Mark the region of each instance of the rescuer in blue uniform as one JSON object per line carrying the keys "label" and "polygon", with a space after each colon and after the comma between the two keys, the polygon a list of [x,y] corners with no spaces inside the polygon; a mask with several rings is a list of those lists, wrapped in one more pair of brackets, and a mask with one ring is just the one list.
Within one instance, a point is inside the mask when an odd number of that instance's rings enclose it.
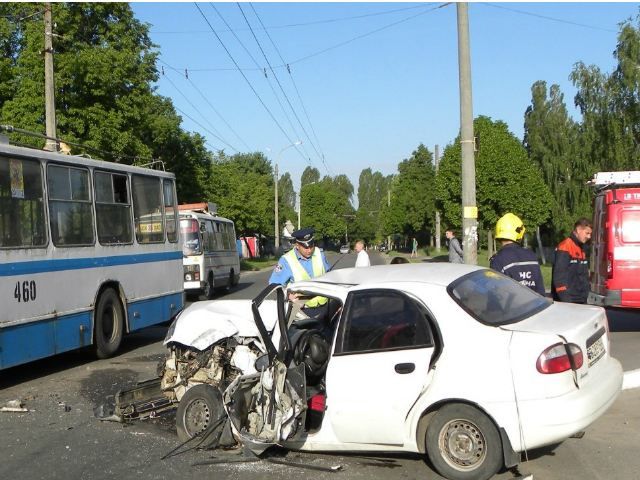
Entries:
{"label": "rescuer in blue uniform", "polygon": [[[292,235],[296,242],[293,249],[281,256],[269,279],[270,284],[276,283],[285,286],[292,282],[311,279],[320,276],[329,271],[330,267],[323,252],[315,246],[314,228],[308,228],[294,231]],[[306,302],[302,310],[307,316],[314,317],[320,315],[326,310],[328,300],[324,297],[314,297]]]}
{"label": "rescuer in blue uniform", "polygon": [[522,247],[519,243],[524,236],[525,228],[520,218],[510,212],[499,219],[496,225],[496,239],[502,243],[500,250],[490,258],[490,267],[508,276],[544,296],[545,292],[542,273],[535,253]]}

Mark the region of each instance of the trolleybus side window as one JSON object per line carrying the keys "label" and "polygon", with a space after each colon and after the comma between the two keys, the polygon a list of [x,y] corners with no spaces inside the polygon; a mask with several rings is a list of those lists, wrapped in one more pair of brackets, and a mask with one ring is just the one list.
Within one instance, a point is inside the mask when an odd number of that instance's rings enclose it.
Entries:
{"label": "trolleybus side window", "polygon": [[52,239],[55,246],[85,246],[94,244],[94,237],[92,203],[90,194],[89,173],[88,169],[49,164],[47,171],[47,177],[49,197],[49,211]]}
{"label": "trolleybus side window", "polygon": [[164,242],[164,235],[162,213],[162,200],[161,183],[156,178],[139,175],[132,175],[133,187],[134,218],[136,237],[137,241],[142,244],[151,243],[160,243]]}
{"label": "trolleybus side window", "polygon": [[13,247],[45,247],[47,242],[44,207],[44,199],[41,168],[39,162],[28,160],[0,157],[0,248]]}
{"label": "trolleybus side window", "polygon": [[101,244],[127,244],[132,243],[131,208],[129,197],[128,179],[127,175],[96,171],[94,175],[96,206],[96,214],[98,239]]}
{"label": "trolleybus side window", "polygon": [[178,241],[178,235],[177,224],[178,218],[177,213],[176,202],[174,192],[174,183],[169,180],[163,180],[164,204],[165,209],[166,225],[167,237],[168,241],[174,243]]}

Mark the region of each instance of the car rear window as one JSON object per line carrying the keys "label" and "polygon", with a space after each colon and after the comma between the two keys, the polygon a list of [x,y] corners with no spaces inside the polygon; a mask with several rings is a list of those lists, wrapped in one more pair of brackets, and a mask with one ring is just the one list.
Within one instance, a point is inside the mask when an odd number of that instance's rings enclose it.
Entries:
{"label": "car rear window", "polygon": [[546,308],[551,304],[550,300],[540,295],[527,287],[500,273],[492,270],[479,270],[466,275],[453,282],[446,289],[452,297],[462,308],[479,321],[487,325],[498,326],[518,322]]}
{"label": "car rear window", "polygon": [[621,230],[623,243],[640,243],[640,210],[635,209],[631,210],[625,209],[622,212],[622,228]]}

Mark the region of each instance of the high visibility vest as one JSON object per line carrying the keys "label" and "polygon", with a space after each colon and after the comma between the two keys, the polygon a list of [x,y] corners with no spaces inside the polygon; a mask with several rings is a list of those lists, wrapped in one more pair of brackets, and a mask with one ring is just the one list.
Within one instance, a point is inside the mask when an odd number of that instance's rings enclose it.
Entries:
{"label": "high visibility vest", "polygon": [[[283,258],[286,260],[289,265],[292,272],[294,281],[310,280],[311,278],[305,269],[301,264],[296,254],[296,249],[294,248],[285,254]],[[322,255],[319,249],[315,248],[311,258],[313,274],[314,278],[323,275],[326,271],[322,259]],[[326,304],[328,300],[326,297],[316,296],[305,303],[305,307],[311,308]]]}

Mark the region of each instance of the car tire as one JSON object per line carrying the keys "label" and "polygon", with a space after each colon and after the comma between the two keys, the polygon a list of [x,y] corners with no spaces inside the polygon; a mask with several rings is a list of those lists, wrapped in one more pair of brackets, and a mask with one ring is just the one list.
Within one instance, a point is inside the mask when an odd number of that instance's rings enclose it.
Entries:
{"label": "car tire", "polygon": [[96,356],[101,359],[109,358],[115,354],[119,347],[123,338],[124,320],[124,311],[120,299],[115,290],[111,288],[107,288],[100,296],[96,305],[94,329],[95,348]]}
{"label": "car tire", "polygon": [[434,416],[429,424],[425,438],[427,454],[436,471],[445,478],[452,480],[484,480],[489,479],[498,472],[503,465],[502,444],[498,430],[491,419],[479,410],[469,405],[463,404],[449,404],[441,408]]}
{"label": "car tire", "polygon": [[231,286],[234,287],[238,285],[239,281],[239,275],[236,275],[235,271],[233,270],[231,270]]}
{"label": "car tire", "polygon": [[200,437],[195,446],[202,448],[215,447],[219,437],[218,433],[222,431],[223,425],[222,419],[225,415],[220,390],[208,384],[199,384],[188,389],[180,400],[176,413],[176,427],[179,440],[185,442],[195,437]]}
{"label": "car tire", "polygon": [[213,276],[214,275],[210,274],[204,287],[203,292],[204,295],[207,300],[211,300],[214,298],[215,292],[215,286]]}

